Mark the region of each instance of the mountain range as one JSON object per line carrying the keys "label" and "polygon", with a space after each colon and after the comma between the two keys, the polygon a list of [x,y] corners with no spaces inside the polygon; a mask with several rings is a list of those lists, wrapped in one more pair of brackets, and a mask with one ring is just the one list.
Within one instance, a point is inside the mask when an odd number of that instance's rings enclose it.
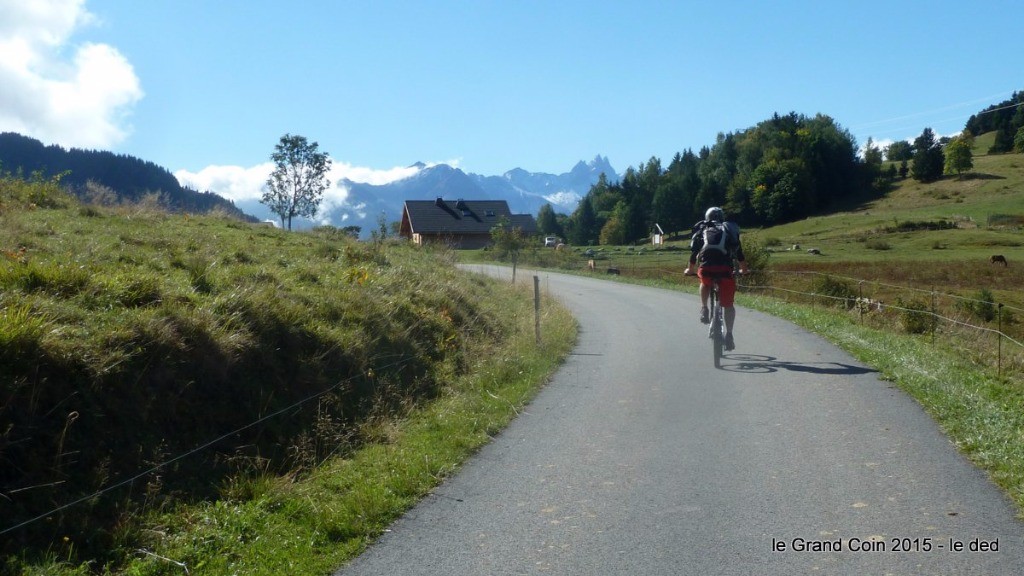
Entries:
{"label": "mountain range", "polygon": [[[556,213],[572,213],[579,202],[604,173],[608,182],[617,182],[619,177],[607,158],[599,155],[589,162],[580,161],[568,172],[557,174],[530,172],[521,168],[510,170],[499,176],[487,176],[466,172],[446,164],[428,166],[422,163],[411,165],[419,170],[412,176],[383,185],[354,182],[345,178],[335,184],[348,192],[343,203],[334,205],[325,203],[315,222],[294,220],[293,227],[307,227],[317,224],[328,224],[339,227],[360,226],[364,237],[377,228],[382,213],[387,223],[401,220],[403,204],[406,200],[433,200],[437,198],[477,200],[506,200],[512,213],[536,215],[544,204],[551,204]],[[235,202],[240,209],[261,219],[276,220],[276,216],[256,199]]]}
{"label": "mountain range", "polygon": [[[571,213],[603,173],[610,183],[618,182],[619,177],[607,158],[599,155],[589,162],[579,161],[570,171],[560,174],[535,173],[517,167],[499,176],[487,176],[466,172],[446,164],[428,165],[417,163],[411,166],[417,171],[411,176],[382,185],[354,182],[345,178],[332,184],[339,189],[327,194],[319,213],[314,220],[293,219],[293,227],[301,229],[326,224],[338,227],[358,226],[364,238],[377,229],[381,215],[388,223],[400,221],[404,202],[408,200],[434,200],[439,197],[454,200],[505,200],[512,213],[536,215],[544,204],[551,204],[556,213]],[[64,174],[61,181],[75,193],[87,199],[93,190],[106,190],[118,200],[136,201],[152,191],[161,191],[169,208],[182,211],[207,212],[216,208],[246,219],[279,221],[278,217],[256,199],[230,201],[219,195],[216,190],[201,192],[180,184],[170,171],[153,163],[130,156],[103,151],[68,149],[55,145],[47,146],[33,138],[14,133],[0,133],[0,171],[27,174],[38,172],[46,177]]]}

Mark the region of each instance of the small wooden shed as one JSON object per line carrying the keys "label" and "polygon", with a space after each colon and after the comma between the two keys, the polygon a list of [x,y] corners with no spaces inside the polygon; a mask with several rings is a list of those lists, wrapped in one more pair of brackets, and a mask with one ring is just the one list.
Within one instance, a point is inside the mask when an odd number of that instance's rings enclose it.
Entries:
{"label": "small wooden shed", "polygon": [[664,244],[665,239],[665,235],[659,224],[655,223],[652,232],[651,237],[652,241],[652,245],[656,246],[660,246]]}

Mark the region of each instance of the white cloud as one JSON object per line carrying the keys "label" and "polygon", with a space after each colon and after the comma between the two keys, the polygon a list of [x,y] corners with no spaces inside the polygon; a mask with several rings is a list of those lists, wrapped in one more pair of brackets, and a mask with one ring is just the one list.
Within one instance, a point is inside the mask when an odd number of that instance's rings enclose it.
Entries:
{"label": "white cloud", "polygon": [[332,181],[337,181],[343,178],[355,182],[376,185],[383,185],[413,176],[419,172],[420,168],[414,166],[408,167],[396,167],[385,170],[354,166],[350,164],[336,161],[332,163],[331,176]]}
{"label": "white cloud", "polygon": [[73,44],[70,37],[79,29],[97,22],[95,17],[84,8],[84,0],[0,0],[0,87],[0,130],[17,132],[48,142],[70,147],[107,148],[123,140],[130,130],[126,120],[131,108],[143,95],[139,82],[130,63],[112,46],[93,43]]}
{"label": "white cloud", "polygon": [[228,199],[235,201],[258,199],[262,196],[262,188],[273,170],[274,166],[271,161],[248,168],[236,166],[221,166],[211,165],[197,172],[192,172],[185,170],[177,170],[174,175],[183,186],[187,186],[202,192],[210,191]]}
{"label": "white cloud", "polygon": [[[252,167],[226,166],[211,165],[197,172],[178,170],[175,175],[181,184],[201,191],[210,191],[234,201],[258,199],[262,196],[264,184],[275,167],[272,162],[267,162]],[[416,175],[422,169],[417,166],[382,169],[355,166],[344,162],[332,161],[329,178],[334,185],[325,192],[320,213],[326,213],[335,208],[344,207],[349,191],[342,181],[346,180],[357,183],[366,183],[374,185],[383,185]]]}

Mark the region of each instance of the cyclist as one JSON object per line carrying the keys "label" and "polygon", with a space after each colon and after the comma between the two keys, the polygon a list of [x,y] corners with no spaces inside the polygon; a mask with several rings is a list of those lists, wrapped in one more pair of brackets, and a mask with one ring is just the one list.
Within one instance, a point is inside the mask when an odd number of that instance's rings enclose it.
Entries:
{"label": "cyclist", "polygon": [[706,324],[710,323],[708,302],[713,283],[717,279],[719,286],[720,304],[723,308],[726,329],[725,350],[733,350],[735,346],[733,335],[733,327],[735,318],[734,297],[736,289],[733,261],[738,261],[739,273],[745,273],[747,268],[740,239],[740,229],[738,225],[725,219],[724,211],[718,207],[711,207],[706,211],[705,219],[694,225],[691,241],[691,254],[684,275],[692,275],[692,269],[697,265],[697,275],[700,280],[700,293],[701,303],[700,322]]}

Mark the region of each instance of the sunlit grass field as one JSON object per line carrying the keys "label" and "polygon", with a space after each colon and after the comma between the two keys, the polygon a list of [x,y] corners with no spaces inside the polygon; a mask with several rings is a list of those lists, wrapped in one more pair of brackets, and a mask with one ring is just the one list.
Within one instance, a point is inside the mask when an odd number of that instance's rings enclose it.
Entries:
{"label": "sunlit grass field", "polygon": [[54,181],[2,175],[0,184],[0,532],[0,574],[326,574],[345,563],[507,423],[536,392],[575,342],[575,323],[565,310],[546,298],[540,313],[545,345],[535,342],[533,294],[500,282],[456,270],[454,253],[444,248],[426,250],[390,240],[363,243],[329,227],[307,232],[288,232],[216,215],[171,214],[150,203],[98,207],[79,204]]}

